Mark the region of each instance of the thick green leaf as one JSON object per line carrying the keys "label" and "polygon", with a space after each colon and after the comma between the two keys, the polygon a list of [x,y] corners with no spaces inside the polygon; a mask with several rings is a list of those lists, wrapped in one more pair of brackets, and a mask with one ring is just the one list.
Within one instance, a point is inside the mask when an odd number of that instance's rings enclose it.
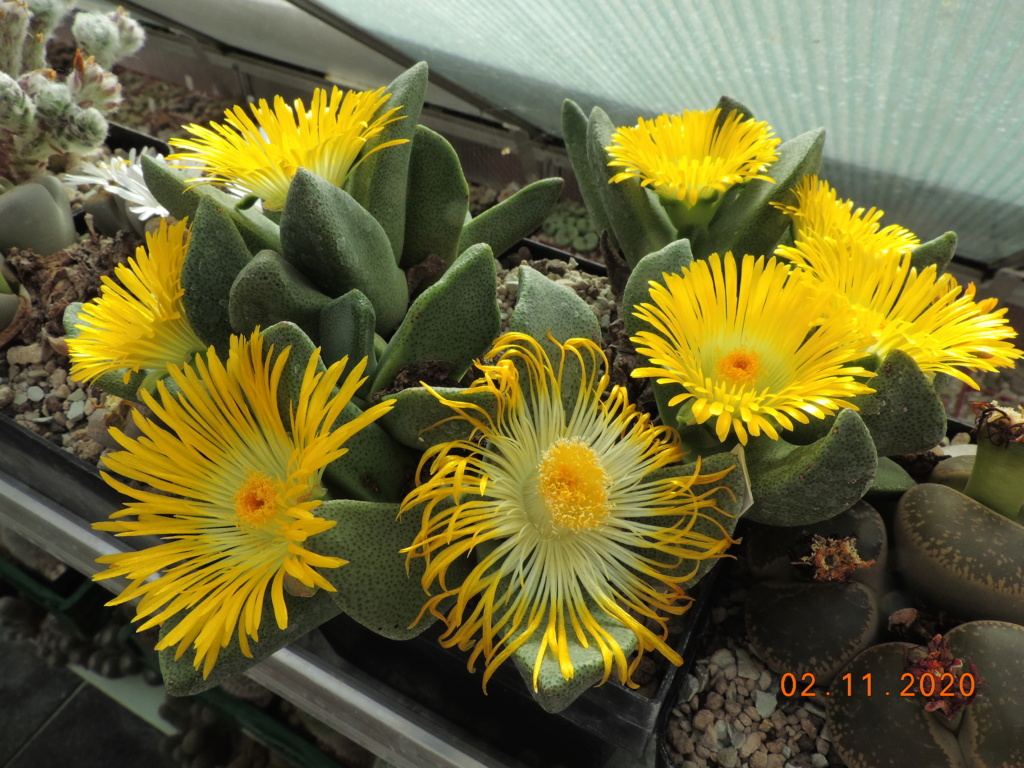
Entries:
{"label": "thick green leaf", "polygon": [[[390,412],[380,419],[380,424],[394,439],[408,447],[422,451],[441,443],[468,439],[473,428],[469,422],[457,416],[454,410],[440,402],[436,397],[423,387],[412,387],[382,398],[382,401],[394,401],[395,405]],[[474,404],[482,409],[493,418],[497,416],[497,397],[489,392],[478,392],[468,393],[458,388],[439,387],[433,388],[436,393],[446,398]],[[482,420],[486,421],[482,414],[477,414]]]}
{"label": "thick green leaf", "polygon": [[874,480],[877,464],[877,454],[868,429],[856,412],[846,409],[840,412],[828,434],[810,445],[797,447],[782,440],[772,440],[766,436],[751,439],[746,450],[747,463],[754,503],[747,515],[749,519],[766,524],[788,526],[809,524],[828,519],[848,508],[862,497]]}
{"label": "thick green leaf", "polygon": [[374,350],[374,338],[375,316],[372,304],[360,291],[355,289],[327,303],[320,312],[319,323],[322,350],[321,354],[325,364],[332,364],[346,357],[349,359],[346,374],[362,359],[368,360],[363,375],[371,382],[376,370],[376,356]]}
{"label": "thick green leaf", "polygon": [[539,180],[528,185],[497,205],[485,211],[465,224],[459,239],[459,253],[475,244],[484,243],[490,247],[494,255],[499,257],[541,226],[561,194],[563,182],[559,177]]}
{"label": "thick green leaf", "polygon": [[376,633],[393,640],[405,640],[417,636],[433,623],[434,617],[428,613],[417,622],[428,595],[421,583],[426,564],[422,558],[409,559],[400,551],[410,546],[420,529],[420,517],[412,512],[398,517],[399,504],[344,500],[332,500],[324,503],[315,512],[320,516],[338,521],[334,527],[310,539],[306,546],[314,553],[347,561],[343,567],[321,571],[338,591],[328,594],[345,613]]}
{"label": "thick green leaf", "polygon": [[281,234],[284,258],[317,285],[319,289],[333,299],[356,288],[372,302],[376,316],[376,332],[388,335],[401,321],[408,303],[408,291],[405,274],[398,268],[386,234],[379,223],[346,192],[305,169],[299,169],[290,185],[281,220]]}
{"label": "thick green leaf", "polygon": [[423,126],[417,126],[412,145],[407,194],[404,246],[401,256],[401,269],[407,270],[433,254],[450,266],[459,253],[458,247],[468,209],[469,189],[458,157],[450,143],[440,135]]}
{"label": "thick green leaf", "polygon": [[637,318],[634,313],[640,303],[650,303],[650,282],[656,282],[665,286],[664,273],[679,274],[683,268],[689,265],[693,259],[689,241],[685,239],[673,241],[661,249],[643,257],[632,270],[623,293],[624,328],[627,335],[632,336],[641,331],[654,332],[654,328],[648,323]]}
{"label": "thick green leaf", "polygon": [[[352,173],[347,183],[348,190],[354,199],[378,221],[386,235],[396,265],[404,249],[407,189],[413,140],[422,108],[428,79],[428,68],[426,62],[419,62],[394,80],[385,90],[392,96],[377,110],[382,113],[400,105],[402,119],[390,123],[375,137],[367,142],[363,159]],[[366,153],[383,143],[397,140],[407,140],[403,144],[387,147],[368,155]]]}
{"label": "thick green leaf", "polygon": [[186,317],[190,325],[203,342],[216,348],[219,355],[226,357],[233,331],[228,307],[231,288],[240,271],[248,264],[252,256],[226,209],[209,197],[203,197],[199,203],[191,229],[189,245],[181,271],[181,281],[184,292],[182,299]]}
{"label": "thick green leaf", "polygon": [[615,249],[619,247],[612,230],[602,197],[589,164],[587,142],[588,119],[582,109],[573,100],[565,99],[561,114],[563,137],[568,155],[581,193],[589,215],[595,226],[598,234],[605,231],[609,234],[611,246]]}
{"label": "thick green leaf", "polygon": [[957,245],[957,235],[953,232],[947,232],[937,238],[921,244],[912,251],[911,265],[921,271],[934,263],[937,267],[937,274],[943,273],[946,269],[954,256]]}
{"label": "thick green leaf", "polygon": [[490,248],[483,243],[469,248],[436,283],[428,288],[414,301],[379,361],[371,392],[377,392],[391,385],[402,368],[430,363],[442,365],[451,379],[458,380],[463,376],[473,360],[483,354],[498,335],[500,328],[500,311],[497,303],[496,264]]}
{"label": "thick green leaf", "polygon": [[290,321],[302,328],[316,342],[319,338],[319,320],[321,309],[330,301],[329,297],[315,289],[305,276],[273,251],[262,251],[255,256],[240,270],[231,286],[227,310],[232,329],[237,333],[247,335],[258,326],[266,328],[279,322]]}
{"label": "thick green leaf", "polygon": [[266,249],[281,252],[281,240],[278,226],[264,215],[253,208],[239,210],[236,206],[239,201],[211,184],[196,185],[189,190],[187,176],[148,156],[144,155],[140,159],[145,183],[152,194],[175,218],[193,220],[201,200],[206,197],[225,210],[252,254]]}
{"label": "thick green leaf", "polygon": [[694,257],[704,258],[713,253],[723,254],[729,250],[739,257],[744,254],[761,255],[771,254],[790,223],[790,218],[770,203],[777,202],[792,202],[792,190],[803,177],[820,170],[825,129],[817,129],[800,135],[781,145],[778,150],[779,159],[768,168],[767,174],[774,182],[755,179],[745,183],[738,193],[727,198],[713,219],[706,235],[693,244]]}

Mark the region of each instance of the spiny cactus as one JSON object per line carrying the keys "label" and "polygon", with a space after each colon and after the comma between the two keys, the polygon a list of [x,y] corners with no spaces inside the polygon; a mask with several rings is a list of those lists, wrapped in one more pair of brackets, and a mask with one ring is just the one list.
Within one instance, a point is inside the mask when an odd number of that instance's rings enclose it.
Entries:
{"label": "spiny cactus", "polygon": [[107,15],[96,13],[79,14],[72,27],[78,47],[71,73],[60,79],[52,69],[46,68],[45,47],[55,29],[75,4],[74,0],[3,0],[0,4],[0,183],[17,183],[43,173],[49,156],[55,153],[85,153],[99,147],[107,137],[107,117],[121,102],[120,86],[109,70],[114,63],[138,50],[144,42],[144,31],[120,9]]}

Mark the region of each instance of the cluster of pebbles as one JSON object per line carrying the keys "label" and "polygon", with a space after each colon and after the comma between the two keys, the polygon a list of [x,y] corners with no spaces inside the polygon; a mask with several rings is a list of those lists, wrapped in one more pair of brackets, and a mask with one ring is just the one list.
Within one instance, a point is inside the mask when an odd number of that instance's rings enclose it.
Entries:
{"label": "cluster of pebbles", "polygon": [[108,418],[121,401],[97,388],[86,386],[69,378],[67,358],[42,341],[26,345],[9,347],[0,363],[0,411],[11,417],[24,428],[42,436],[58,446],[93,464],[97,463],[104,449],[115,445],[107,433]]}

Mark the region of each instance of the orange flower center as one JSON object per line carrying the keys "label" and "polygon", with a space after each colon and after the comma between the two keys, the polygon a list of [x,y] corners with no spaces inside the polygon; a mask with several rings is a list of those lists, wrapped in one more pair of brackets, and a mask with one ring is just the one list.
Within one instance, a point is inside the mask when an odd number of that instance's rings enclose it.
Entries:
{"label": "orange flower center", "polygon": [[538,489],[550,516],[551,522],[555,530],[570,530],[576,532],[596,528],[604,521],[610,508],[608,497],[609,476],[601,464],[598,454],[578,438],[560,438],[543,453],[538,475]]}
{"label": "orange flower center", "polygon": [[234,497],[236,515],[241,520],[251,525],[262,525],[272,518],[278,509],[277,500],[277,489],[275,484],[267,474],[257,471],[251,471],[247,476],[245,481]]}
{"label": "orange flower center", "polygon": [[725,379],[734,384],[747,385],[756,382],[761,370],[761,357],[755,352],[745,348],[738,348],[731,351],[717,361],[715,365],[715,371],[718,378]]}

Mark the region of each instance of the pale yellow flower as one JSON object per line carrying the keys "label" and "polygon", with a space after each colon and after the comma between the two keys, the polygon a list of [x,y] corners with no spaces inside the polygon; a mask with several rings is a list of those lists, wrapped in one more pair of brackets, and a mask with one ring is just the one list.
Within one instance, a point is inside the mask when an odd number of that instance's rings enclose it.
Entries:
{"label": "pale yellow flower", "polygon": [[[601,651],[605,681],[615,669],[619,680],[630,685],[631,671],[645,650],[657,649],[676,665],[682,660],[666,642],[666,615],[682,613],[688,606],[681,584],[694,575],[672,572],[678,562],[720,556],[732,541],[724,531],[714,538],[692,530],[703,509],[716,508],[710,492],[696,494],[691,486],[716,481],[726,474],[692,475],[654,481],[644,479],[653,471],[682,459],[675,430],[654,426],[628,402],[624,389],[610,386],[603,352],[589,340],[573,339],[559,345],[561,358],[551,361],[533,338],[512,332],[498,339],[487,358],[500,358],[492,364],[477,364],[482,374],[471,390],[491,392],[499,402],[496,419],[471,403],[437,397],[474,429],[471,438],[437,446],[426,452],[419,470],[431,473],[402,503],[403,513],[423,503],[422,527],[409,556],[426,558],[423,588],[441,587],[425,606],[447,625],[441,643],[471,651],[470,669],[480,657],[485,662],[484,685],[497,668],[533,637],[540,639],[533,675],[535,689],[544,657],[556,658],[565,680],[574,676],[569,639]],[[640,653],[630,667],[625,652],[597,618],[616,621],[636,633]],[[567,413],[562,400],[564,364],[575,359],[584,373],[574,406]],[[446,571],[473,553],[477,558],[468,577],[457,587],[446,588]]]}

